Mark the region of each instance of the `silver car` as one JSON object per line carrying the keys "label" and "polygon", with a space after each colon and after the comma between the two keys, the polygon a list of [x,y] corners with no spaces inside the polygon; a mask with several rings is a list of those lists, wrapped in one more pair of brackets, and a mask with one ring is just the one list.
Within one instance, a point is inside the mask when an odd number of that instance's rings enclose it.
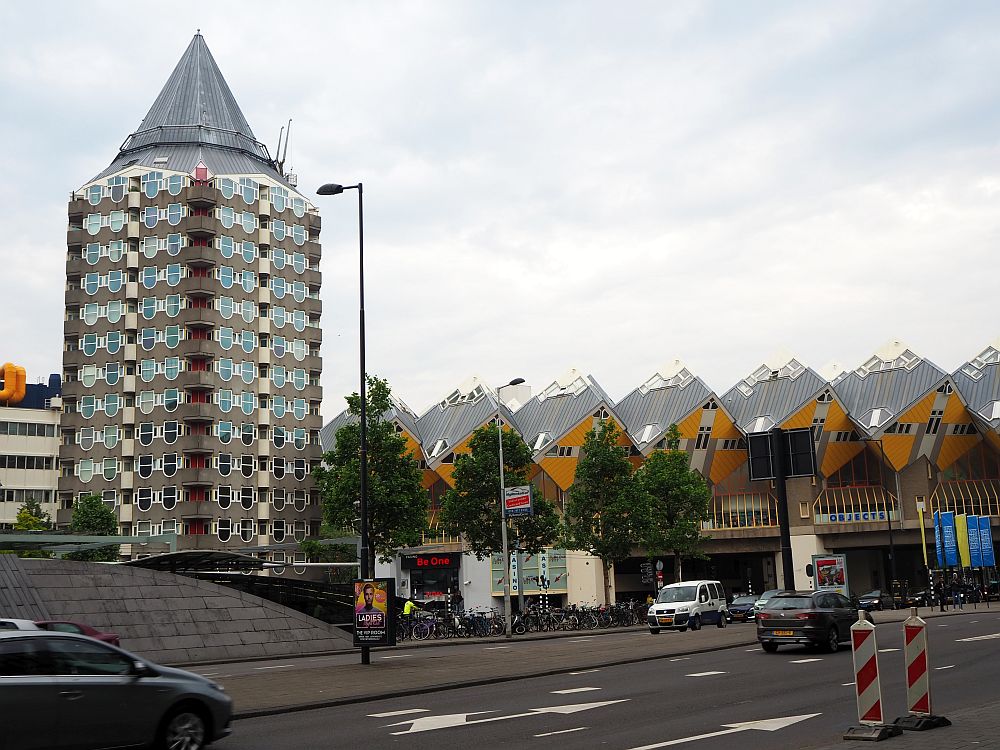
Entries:
{"label": "silver car", "polygon": [[0,630],[0,750],[95,750],[107,748],[155,747],[173,750],[198,750],[230,733],[232,701],[222,687],[197,674],[151,664],[126,651],[83,636],[39,630]]}

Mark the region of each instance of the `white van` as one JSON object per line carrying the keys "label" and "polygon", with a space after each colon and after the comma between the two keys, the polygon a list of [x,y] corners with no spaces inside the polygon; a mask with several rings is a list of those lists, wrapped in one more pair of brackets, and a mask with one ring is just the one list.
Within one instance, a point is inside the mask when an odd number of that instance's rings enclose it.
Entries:
{"label": "white van", "polygon": [[720,581],[696,580],[667,585],[661,589],[655,601],[649,608],[647,619],[651,634],[658,634],[662,628],[676,629],[682,632],[688,629],[698,630],[704,625],[716,625],[720,628],[725,628],[727,623],[726,600],[725,593]]}

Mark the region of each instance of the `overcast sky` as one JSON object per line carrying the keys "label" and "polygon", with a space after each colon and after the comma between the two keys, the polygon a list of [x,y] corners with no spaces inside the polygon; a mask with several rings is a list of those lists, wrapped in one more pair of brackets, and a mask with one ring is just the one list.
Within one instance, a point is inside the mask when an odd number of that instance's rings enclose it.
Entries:
{"label": "overcast sky", "polygon": [[[68,195],[106,167],[143,117],[199,27],[256,135],[274,151],[280,126],[293,117],[289,159],[307,196],[325,181],[365,183],[367,369],[388,378],[396,393],[419,413],[474,373],[496,386],[520,375],[538,392],[571,366],[592,374],[616,400],[677,357],[721,394],[781,348],[818,370],[833,360],[855,368],[888,339],[897,338],[950,372],[1000,335],[997,252],[1000,235],[1000,6],[994,3],[420,2],[201,2],[4,3],[0,69],[4,178],[0,183],[0,360],[25,364],[30,380],[60,370]],[[358,382],[356,194],[316,199],[324,218],[324,417],[336,415]]]}

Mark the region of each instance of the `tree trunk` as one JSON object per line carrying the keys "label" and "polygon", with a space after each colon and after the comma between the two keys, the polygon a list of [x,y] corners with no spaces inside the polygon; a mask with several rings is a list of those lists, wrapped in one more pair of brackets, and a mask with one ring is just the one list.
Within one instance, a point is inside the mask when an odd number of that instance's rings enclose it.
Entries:
{"label": "tree trunk", "polygon": [[613,598],[612,574],[610,568],[611,568],[610,564],[602,559],[602,567],[603,571],[605,600],[606,604],[610,605],[614,603]]}
{"label": "tree trunk", "polygon": [[683,578],[682,563],[682,556],[678,553],[675,552],[674,554],[676,562],[675,569],[676,582],[680,582],[684,580]]}

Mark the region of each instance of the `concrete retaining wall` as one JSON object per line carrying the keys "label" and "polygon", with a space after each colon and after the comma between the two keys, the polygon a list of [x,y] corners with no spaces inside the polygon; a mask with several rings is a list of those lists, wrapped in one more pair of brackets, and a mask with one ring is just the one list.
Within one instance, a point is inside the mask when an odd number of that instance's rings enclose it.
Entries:
{"label": "concrete retaining wall", "polygon": [[[20,559],[19,564],[51,618],[79,621],[121,635],[122,647],[158,663],[173,664],[224,659],[295,655],[352,648],[351,636],[347,632],[280,605],[248,594],[192,578],[135,567],[60,560]],[[20,616],[9,611],[6,616]]]}

